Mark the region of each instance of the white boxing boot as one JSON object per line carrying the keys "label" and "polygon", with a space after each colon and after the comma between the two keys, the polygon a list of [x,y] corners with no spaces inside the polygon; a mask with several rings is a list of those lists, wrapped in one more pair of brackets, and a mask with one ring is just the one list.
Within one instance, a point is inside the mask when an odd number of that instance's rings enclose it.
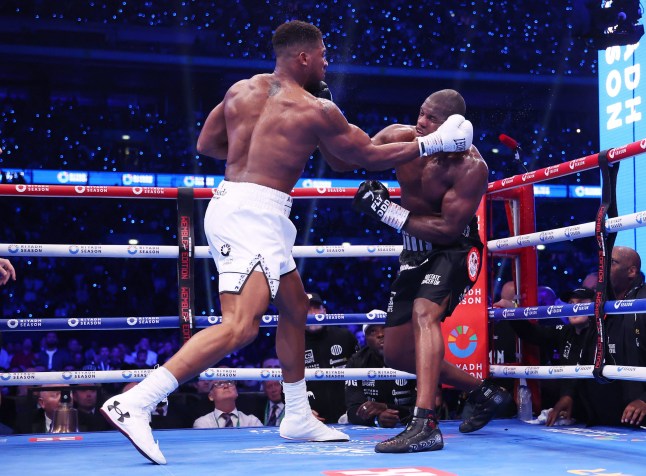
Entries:
{"label": "white boxing boot", "polygon": [[279,435],[285,439],[320,442],[349,441],[349,435],[327,426],[313,416],[307,397],[305,380],[302,380],[294,383],[283,383],[283,389],[285,396],[285,415],[280,425]]}
{"label": "white boxing boot", "polygon": [[110,424],[128,438],[135,447],[141,454],[152,462],[158,464],[166,464],[166,460],[153,436],[150,425],[151,411],[154,407],[178,386],[177,381],[170,372],[163,367],[160,367],[154,371],[143,381],[128,391],[108,399],[99,410]]}

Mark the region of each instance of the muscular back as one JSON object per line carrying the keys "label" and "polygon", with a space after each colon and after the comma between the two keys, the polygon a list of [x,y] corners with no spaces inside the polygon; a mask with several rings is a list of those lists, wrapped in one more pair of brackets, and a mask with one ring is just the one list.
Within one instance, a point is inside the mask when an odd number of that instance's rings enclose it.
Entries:
{"label": "muscular back", "polygon": [[262,74],[239,82],[230,88],[223,102],[228,147],[226,179],[241,182],[251,182],[270,187],[289,193],[302,173],[307,160],[317,145],[318,140],[312,129],[318,109],[322,107],[316,99],[297,85],[278,78],[273,74]]}

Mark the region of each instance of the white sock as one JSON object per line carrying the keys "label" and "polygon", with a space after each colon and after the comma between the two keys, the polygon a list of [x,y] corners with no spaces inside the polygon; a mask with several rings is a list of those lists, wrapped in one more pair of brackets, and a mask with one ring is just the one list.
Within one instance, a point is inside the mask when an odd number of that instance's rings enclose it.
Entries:
{"label": "white sock", "polygon": [[126,393],[130,397],[136,398],[138,403],[142,404],[145,407],[155,405],[165,398],[179,386],[178,382],[171,372],[164,367],[160,366],[152,372],[142,381]]}
{"label": "white sock", "polygon": [[307,390],[305,380],[304,378],[299,381],[291,383],[283,382],[283,390],[285,397],[285,411],[291,413],[296,413],[307,412],[311,413],[311,409],[309,407],[309,402],[307,398]]}

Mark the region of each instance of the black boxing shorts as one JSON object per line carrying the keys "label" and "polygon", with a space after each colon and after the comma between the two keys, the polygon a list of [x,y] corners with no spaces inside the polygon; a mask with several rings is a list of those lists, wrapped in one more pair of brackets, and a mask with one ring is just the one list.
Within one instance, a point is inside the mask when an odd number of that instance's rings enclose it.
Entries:
{"label": "black boxing shorts", "polygon": [[434,245],[431,250],[413,251],[405,248],[400,255],[400,268],[398,276],[392,284],[387,310],[386,327],[393,327],[404,324],[412,318],[413,304],[415,299],[424,298],[441,305],[445,298],[450,295],[449,301],[441,321],[450,315],[475,283],[481,270],[483,245],[480,241],[472,238],[462,237],[456,245],[448,247],[439,247]]}

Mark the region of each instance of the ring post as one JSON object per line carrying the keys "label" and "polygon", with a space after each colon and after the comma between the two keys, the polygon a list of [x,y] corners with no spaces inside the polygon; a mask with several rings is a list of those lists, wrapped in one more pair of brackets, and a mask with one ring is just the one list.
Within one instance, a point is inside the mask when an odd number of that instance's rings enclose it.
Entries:
{"label": "ring post", "polygon": [[185,343],[191,338],[195,324],[194,297],[194,222],[193,218],[194,197],[192,188],[184,187],[178,189],[177,203],[178,211],[178,232],[177,237],[179,249],[178,262],[178,294],[179,320],[182,342]]}

